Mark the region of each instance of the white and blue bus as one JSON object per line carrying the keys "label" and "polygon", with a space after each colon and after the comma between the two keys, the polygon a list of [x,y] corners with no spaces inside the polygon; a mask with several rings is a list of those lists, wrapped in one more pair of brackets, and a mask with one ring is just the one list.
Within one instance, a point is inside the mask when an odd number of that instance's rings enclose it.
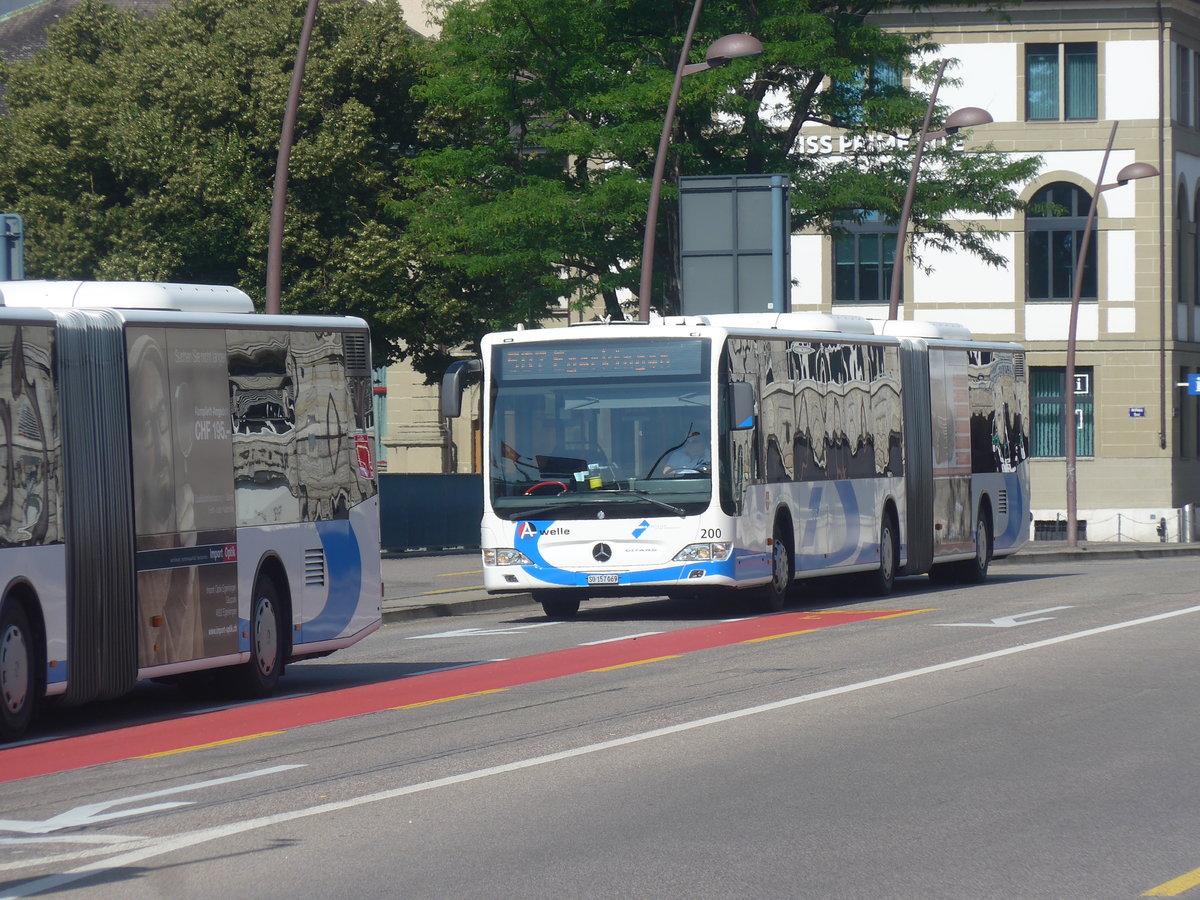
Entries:
{"label": "white and blue bus", "polygon": [[258,315],[248,295],[234,288],[174,283],[0,282],[0,739],[20,737],[45,698],[69,704],[121,695],[142,679],[218,681],[236,695],[260,697],[273,691],[287,662],[343,649],[380,627],[381,586],[378,497],[374,463],[369,330],[360,318]]}
{"label": "white and blue bus", "polygon": [[672,317],[650,324],[603,324],[488,334],[482,341],[482,360],[457,361],[443,379],[442,413],[458,415],[465,377],[482,369],[486,493],[481,533],[485,583],[490,592],[531,592],[550,617],[572,617],[583,599],[603,596],[681,596],[713,591],[740,591],[760,609],[779,610],[794,579],[854,572],[878,594],[890,592],[897,574],[982,582],[992,559],[1016,552],[1029,537],[1028,392],[1024,351],[1018,344],[977,341],[961,326],[808,314]]}

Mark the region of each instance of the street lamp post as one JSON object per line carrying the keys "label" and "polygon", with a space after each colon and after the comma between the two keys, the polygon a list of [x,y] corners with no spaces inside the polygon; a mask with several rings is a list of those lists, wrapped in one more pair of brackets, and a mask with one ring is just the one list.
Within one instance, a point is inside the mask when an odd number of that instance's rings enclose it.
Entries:
{"label": "street lamp post", "polygon": [[676,70],[667,110],[657,150],[645,225],[639,292],[639,317],[642,322],[649,322],[650,298],[658,211],[671,130],[680,94],[683,76],[724,65],[733,59],[757,54],[762,51],[762,44],[749,34],[732,34],[721,37],[710,46],[704,63],[688,64],[687,60],[702,6],[704,0],[695,0],[691,16]]}
{"label": "street lamp post", "polygon": [[896,320],[898,316],[903,260],[907,239],[908,226],[924,147],[928,141],[943,138],[956,133],[963,128],[990,123],[994,120],[987,111],[974,107],[967,107],[954,111],[946,120],[942,130],[933,132],[929,130],[938,92],[948,60],[942,60],[933,85],[922,127],[915,150],[908,184],[899,219],[890,290],[888,320]]}
{"label": "street lamp post", "polygon": [[1100,194],[1113,188],[1123,186],[1131,180],[1159,176],[1159,169],[1149,164],[1136,162],[1123,167],[1118,173],[1116,183],[1103,184],[1103,179],[1119,123],[1114,121],[1102,160],[1096,188],[1092,195],[1088,216],[1084,228],[1074,274],[1068,328],[1064,386],[1066,396],[1064,423],[1065,428],[1067,544],[1073,548],[1078,546],[1077,520],[1077,434],[1075,388],[1076,333],[1084,270]]}
{"label": "street lamp post", "polygon": [[269,232],[266,282],[265,313],[276,314],[280,313],[282,252],[284,215],[294,128],[297,116],[300,92],[310,40],[319,0],[308,0],[305,17],[302,27],[288,95],[277,158]]}

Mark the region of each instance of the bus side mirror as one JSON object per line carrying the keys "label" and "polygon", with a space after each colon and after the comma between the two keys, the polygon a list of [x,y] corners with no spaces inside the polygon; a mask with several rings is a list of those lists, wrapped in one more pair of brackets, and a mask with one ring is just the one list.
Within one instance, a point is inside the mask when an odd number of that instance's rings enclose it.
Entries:
{"label": "bus side mirror", "polygon": [[729,418],[731,430],[742,430],[754,427],[755,421],[755,407],[756,403],[755,392],[752,384],[748,382],[731,382],[729,386]]}
{"label": "bus side mirror", "polygon": [[440,415],[444,417],[455,418],[461,414],[462,398],[466,379],[468,375],[482,371],[482,363],[480,359],[458,360],[449,367],[443,377],[440,393],[439,404]]}

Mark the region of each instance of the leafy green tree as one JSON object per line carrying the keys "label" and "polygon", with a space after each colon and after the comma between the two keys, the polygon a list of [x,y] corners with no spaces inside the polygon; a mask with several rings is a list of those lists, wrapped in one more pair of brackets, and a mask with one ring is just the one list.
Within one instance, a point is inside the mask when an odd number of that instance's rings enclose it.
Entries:
{"label": "leafy green tree", "polygon": [[[494,324],[536,321],[564,295],[603,303],[619,317],[618,290],[637,288],[649,177],[692,0],[446,0],[441,5],[443,31],[418,94],[428,104],[422,137],[426,148],[413,162],[405,211],[413,250],[438,276],[415,288],[416,302],[431,310],[470,299],[480,331]],[[898,220],[914,147],[862,147],[840,158],[805,154],[799,143],[802,125],[814,123],[842,126],[852,135],[883,133],[907,137],[920,128],[929,96],[904,87],[904,76],[929,83],[938,67],[938,48],[924,36],[883,30],[880,16],[892,8],[940,5],[874,0],[708,0],[693,45],[693,62],[702,60],[705,47],[722,34],[747,31],[762,40],[764,53],[684,80],[668,168],[668,183],[680,175],[786,173],[792,177],[793,227],[836,231],[839,223],[873,210]],[[984,229],[944,218],[958,211],[960,220],[1001,215],[1019,204],[1014,188],[1035,174],[1039,160],[929,146],[911,221],[926,245],[963,248],[996,265],[1004,264]],[[669,183],[661,210],[653,306],[669,311],[678,305],[676,203]]]}
{"label": "leafy green tree", "polygon": [[[261,303],[276,153],[305,0],[180,0],[150,19],[118,11],[97,0],[86,0],[49,33],[47,48],[29,61],[5,65],[1,71],[7,115],[0,120],[0,204],[25,216],[29,277],[169,280],[238,284]],[[424,49],[404,24],[397,3],[323,2],[310,47],[291,162],[282,277],[284,312],[360,314],[373,323],[378,358],[396,354],[405,322],[394,314],[408,286],[407,267],[396,253],[405,225],[398,217],[397,177],[414,150],[420,110],[410,96]]]}

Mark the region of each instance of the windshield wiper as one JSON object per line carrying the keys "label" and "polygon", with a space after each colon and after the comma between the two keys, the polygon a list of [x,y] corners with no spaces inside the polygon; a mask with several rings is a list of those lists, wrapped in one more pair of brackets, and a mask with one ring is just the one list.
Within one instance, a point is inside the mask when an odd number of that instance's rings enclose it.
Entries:
{"label": "windshield wiper", "polygon": [[641,490],[619,489],[604,489],[598,492],[610,495],[619,495],[628,500],[632,501],[643,500],[673,513],[681,517],[686,517],[686,512],[681,508],[651,496],[647,491]]}

